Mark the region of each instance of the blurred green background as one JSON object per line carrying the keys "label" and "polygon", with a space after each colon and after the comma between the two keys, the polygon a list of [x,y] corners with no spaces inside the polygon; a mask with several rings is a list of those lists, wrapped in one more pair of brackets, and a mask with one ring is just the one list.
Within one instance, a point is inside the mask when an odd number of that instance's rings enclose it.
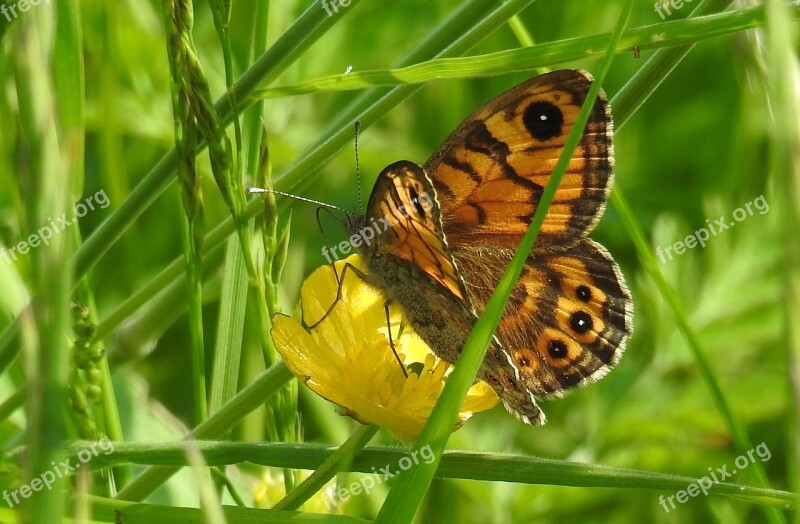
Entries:
{"label": "blurred green background", "polygon": [[[774,210],[786,190],[771,169],[773,114],[793,109],[779,107],[767,96],[768,82],[776,73],[766,66],[766,35],[758,29],[700,41],[615,136],[616,179],[654,251],[671,245],[704,226],[763,195],[771,210],[751,216],[698,247],[657,266],[673,289],[730,406],[755,445],[765,443],[772,456],[762,464],[772,488],[792,491],[792,448],[797,442],[786,332],[800,320],[790,316],[786,302],[785,230],[798,231]],[[670,308],[642,264],[616,207],[611,204],[592,237],[607,247],[619,263],[634,297],[635,332],[619,365],[605,380],[543,406],[549,423],[538,429],[520,424],[501,407],[475,416],[450,438],[449,449],[513,453],[696,477],[727,464],[730,470],[738,453]],[[111,204],[80,219],[80,237],[86,239],[114,212],[175,142],[161,2],[83,0],[79,5],[85,80],[85,169],[80,200],[103,190]],[[674,492],[614,487],[573,487],[436,479],[417,517],[417,522],[765,522],[762,506],[721,496],[696,497],[666,514],[657,498]],[[177,440],[194,423],[187,302],[181,293],[157,297],[119,321],[104,339],[124,441]],[[279,87],[342,72],[391,69],[461,3],[452,1],[363,2],[342,9],[332,27],[271,84]],[[365,197],[382,167],[402,158],[422,164],[455,126],[477,106],[534,74],[530,71],[480,78],[433,80],[360,133],[359,158]],[[33,174],[25,134],[26,102],[17,80],[26,59],[18,44],[35,25],[46,35],[55,23],[50,7],[42,4],[4,27],[0,61],[0,245],[10,248],[41,226],[30,213]],[[173,182],[91,269],[79,295],[93,295],[92,318],[99,322],[183,254],[181,188]],[[267,99],[263,111],[272,169],[277,176],[325,136],[329,126],[359,92],[349,91]],[[540,0],[521,12],[519,19],[537,43],[611,32],[624,3]],[[291,242],[278,296],[282,312],[294,312],[302,279],[325,262],[314,206],[278,199],[283,225],[291,207]],[[349,209],[359,202],[352,142],[318,166],[295,192]],[[340,445],[356,425],[300,385],[298,405],[300,441]],[[9,325],[29,300],[36,261],[32,252],[10,264],[0,260],[0,324]],[[0,488],[11,489],[25,481],[14,447],[28,443],[23,397],[3,404],[0,438],[7,452],[0,471]],[[226,92],[223,59],[208,2],[196,0],[194,38],[214,98]],[[205,273],[203,320],[209,367],[220,307],[222,265],[218,256]],[[263,369],[259,317],[248,307],[242,346],[240,388]],[[232,2],[230,34],[236,72],[243,71],[254,4],[242,0]],[[229,216],[203,152],[198,156],[208,231]],[[644,48],[636,59],[632,51],[618,54],[603,88],[611,99],[655,52]],[[272,43],[310,6],[308,1],[269,2],[268,44]],[[0,398],[9,399],[29,385],[35,366],[22,352],[0,376]],[[180,474],[147,501],[177,506],[198,504],[192,476]],[[262,408],[231,429],[229,438],[240,443],[265,441],[266,412]],[[521,47],[513,31],[505,24],[468,52],[474,55]],[[262,478],[261,467],[247,465],[227,470],[249,505]],[[386,491],[346,502],[346,515],[373,518]],[[636,2],[629,28],[662,22],[651,2]],[[345,238],[345,231],[327,217],[323,226],[331,244]],[[596,69],[600,59],[558,63],[558,68]],[[727,480],[742,485],[758,484],[747,469]],[[64,405],[69,439],[82,436]],[[686,18],[698,2],[676,10],[666,21]],[[292,181],[277,177],[277,189],[293,188]],[[387,434],[380,433],[375,442],[397,446]]]}

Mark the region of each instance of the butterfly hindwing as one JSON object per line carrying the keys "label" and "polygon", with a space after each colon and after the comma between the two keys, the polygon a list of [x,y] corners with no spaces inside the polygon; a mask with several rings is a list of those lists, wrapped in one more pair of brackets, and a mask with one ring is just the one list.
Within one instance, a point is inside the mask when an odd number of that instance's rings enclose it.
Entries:
{"label": "butterfly hindwing", "polygon": [[[535,253],[529,257],[522,273],[511,294],[496,334],[506,360],[516,368],[506,373],[521,375],[524,386],[536,396],[556,395],[599,378],[618,362],[632,328],[631,298],[622,276],[607,251],[596,242],[583,238],[567,250],[547,253]],[[467,280],[468,292],[477,309],[482,310],[513,254],[512,250],[468,247],[454,250],[454,257],[465,273],[478,276]]]}

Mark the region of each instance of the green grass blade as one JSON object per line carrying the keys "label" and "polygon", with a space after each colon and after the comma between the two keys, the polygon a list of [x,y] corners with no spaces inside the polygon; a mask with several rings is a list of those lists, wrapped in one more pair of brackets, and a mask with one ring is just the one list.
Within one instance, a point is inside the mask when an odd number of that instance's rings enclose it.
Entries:
{"label": "green grass blade", "polygon": [[[382,71],[357,71],[318,78],[298,84],[257,90],[250,97],[254,99],[284,97],[313,93],[346,91],[380,86],[384,87],[413,84],[436,80],[493,76],[515,72],[532,72],[542,67],[603,55],[603,46],[609,39],[608,33],[544,43],[534,46],[460,58],[448,58],[436,59],[401,68]],[[764,6],[758,6],[701,17],[695,17],[631,29],[620,38],[615,53],[629,53],[635,45],[644,50],[677,47],[707,39],[758,27],[764,24]],[[794,20],[800,19],[800,6],[793,10]]]}
{"label": "green grass blade", "polygon": [[[708,471],[702,470],[699,477],[675,475],[611,466],[514,454],[447,450],[443,453],[436,474],[438,478],[459,479],[492,482],[505,482],[549,486],[612,488],[631,490],[644,489],[672,493],[698,481]],[[341,451],[332,446],[317,444],[262,443],[240,443],[209,441],[195,442],[209,465],[221,466],[246,462],[277,468],[320,469]],[[118,443],[113,454],[97,456],[91,463],[92,467],[99,468],[124,463],[178,467],[186,465],[187,461],[182,442],[165,443]],[[710,494],[731,496],[757,504],[786,509],[795,504],[794,494],[786,491],[741,485],[729,482],[714,482],[709,479],[711,485],[707,489]],[[340,470],[373,474],[389,464],[391,473],[402,458],[409,456],[408,450],[396,447],[373,446],[362,449],[355,454],[348,466]],[[76,442],[70,448],[72,457],[89,443]]]}
{"label": "green grass blade", "polygon": [[237,393],[240,365],[248,286],[248,276],[240,242],[235,238],[228,238],[225,268],[223,279],[212,371],[212,377],[209,404],[209,412],[214,413]]}

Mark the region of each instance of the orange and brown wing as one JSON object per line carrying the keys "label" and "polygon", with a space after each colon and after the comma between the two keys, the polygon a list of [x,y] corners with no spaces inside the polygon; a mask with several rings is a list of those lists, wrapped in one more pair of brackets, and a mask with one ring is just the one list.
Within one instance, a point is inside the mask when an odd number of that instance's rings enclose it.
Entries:
{"label": "orange and brown wing", "polygon": [[[536,396],[559,395],[574,387],[600,378],[615,365],[623,353],[626,341],[632,332],[632,300],[621,273],[612,258],[602,246],[587,238],[582,238],[568,250],[530,257],[510,297],[496,334],[503,349],[490,349],[483,371],[493,373],[493,377],[480,377],[493,382],[510,380],[518,374],[526,389]],[[474,277],[467,282],[468,291],[477,310],[482,311],[513,253],[511,249],[464,248],[453,251],[455,259],[464,272]]]}
{"label": "orange and brown wing", "polygon": [[373,188],[368,204],[364,227],[372,227],[378,231],[375,244],[376,252],[396,256],[413,264],[437,281],[459,299],[466,300],[466,288],[453,259],[442,231],[441,217],[435,190],[421,166],[408,161],[399,161],[385,168],[379,175]]}
{"label": "orange and brown wing", "polygon": [[[424,166],[439,196],[444,232],[450,245],[489,245],[515,247],[526,230],[588,91],[592,78],[587,72],[562,70],[534,77],[497,97],[478,109],[455,130]],[[588,233],[602,214],[611,184],[613,159],[611,113],[603,94],[595,102],[590,119],[546,217],[537,245],[542,246],[571,243]]]}

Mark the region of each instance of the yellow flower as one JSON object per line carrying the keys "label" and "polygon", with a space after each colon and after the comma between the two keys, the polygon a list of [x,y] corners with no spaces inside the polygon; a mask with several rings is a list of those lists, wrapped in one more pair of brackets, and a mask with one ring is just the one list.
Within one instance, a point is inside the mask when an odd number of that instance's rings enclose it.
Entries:
{"label": "yellow flower", "polygon": [[[276,346],[285,363],[294,374],[316,393],[341,407],[343,413],[365,424],[373,424],[388,429],[397,439],[408,442],[415,439],[421,432],[444,386],[444,380],[451,370],[450,364],[436,357],[418,335],[405,323],[401,331],[402,311],[390,306],[390,321],[387,327],[383,296],[368,286],[352,271],[348,270],[342,288],[342,300],[335,305],[327,318],[312,330],[306,330],[296,318],[280,315],[274,318],[272,333]],[[323,266],[315,271],[304,283],[301,290],[303,317],[307,327],[320,319],[334,302],[337,291],[336,279],[330,266]],[[498,398],[487,384],[479,382],[470,389],[459,414],[455,430],[474,413],[491,408],[498,403]],[[365,272],[365,264],[357,254],[335,264],[340,276],[347,262]],[[389,345],[388,332],[390,325],[394,345],[407,370],[407,378]]]}

